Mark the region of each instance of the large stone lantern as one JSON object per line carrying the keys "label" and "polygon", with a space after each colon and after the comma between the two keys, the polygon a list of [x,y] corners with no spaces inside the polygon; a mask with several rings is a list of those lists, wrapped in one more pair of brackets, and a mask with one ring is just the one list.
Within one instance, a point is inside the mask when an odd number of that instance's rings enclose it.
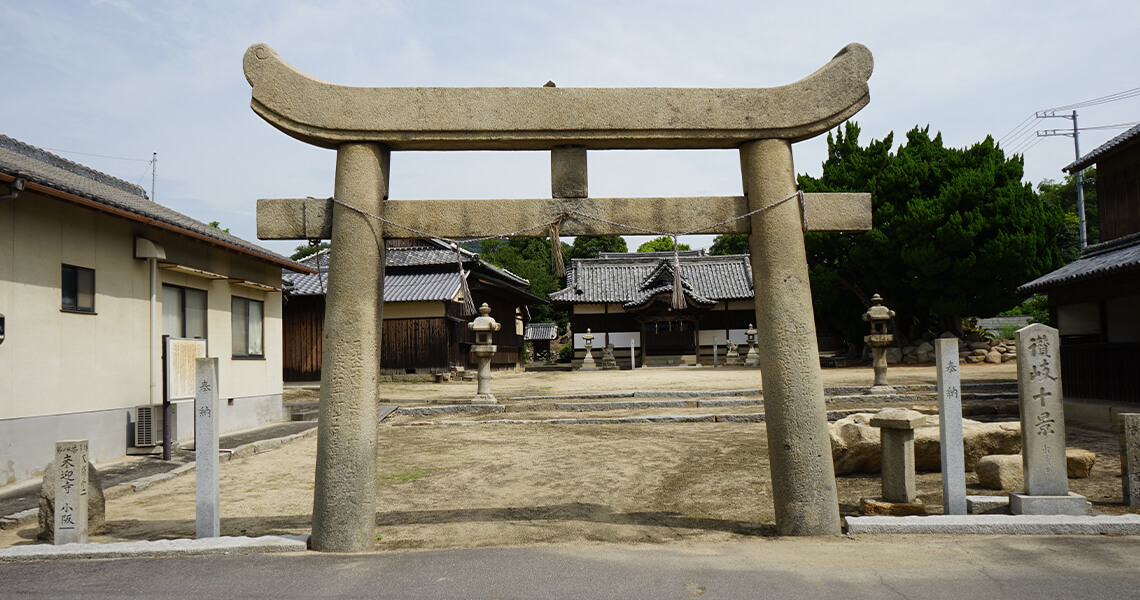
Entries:
{"label": "large stone lantern", "polygon": [[746,332],[747,340],[749,347],[744,362],[745,366],[756,366],[760,364],[760,360],[757,348],[756,338],[758,333],[753,324],[750,324]]}
{"label": "large stone lantern", "polygon": [[882,305],[882,299],[876,292],[871,299],[872,305],[862,316],[863,320],[870,323],[871,333],[864,337],[865,342],[872,347],[874,382],[868,393],[889,393],[893,391],[889,386],[887,380],[887,366],[886,351],[894,342],[893,335],[888,331],[889,320],[895,316],[895,312]]}
{"label": "large stone lantern", "polygon": [[491,370],[490,365],[491,359],[497,350],[497,346],[493,344],[492,333],[500,330],[501,326],[495,319],[489,316],[491,310],[487,303],[483,303],[479,309],[480,315],[467,325],[469,330],[475,333],[476,341],[469,351],[477,359],[478,365],[477,377],[479,382],[476,396],[472,399],[472,403],[496,403],[496,399],[490,390]]}

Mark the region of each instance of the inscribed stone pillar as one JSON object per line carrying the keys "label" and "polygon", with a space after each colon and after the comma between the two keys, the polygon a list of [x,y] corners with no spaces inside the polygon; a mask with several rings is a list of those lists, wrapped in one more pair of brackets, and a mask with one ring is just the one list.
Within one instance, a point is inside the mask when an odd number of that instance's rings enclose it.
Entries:
{"label": "inscribed stone pillar", "polygon": [[1019,358],[1017,367],[1023,448],[1022,452],[1026,495],[1034,496],[1063,496],[1068,494],[1067,471],[1065,451],[1065,426],[1063,412],[1058,333],[1056,329],[1040,324],[1032,324],[1015,332]]}
{"label": "inscribed stone pillar", "polygon": [[219,443],[218,408],[218,358],[195,358],[196,366],[194,412],[195,418],[195,466],[196,488],[196,538],[220,537]]}
{"label": "inscribed stone pillar", "polygon": [[[813,314],[799,203],[794,199],[751,216],[749,242],[759,337],[759,345],[777,533],[781,535],[828,535],[840,533],[840,519]],[[784,140],[770,139],[744,143],[740,152],[744,187],[750,210],[755,210],[787,197],[797,191],[790,143]]]}
{"label": "inscribed stone pillar", "polygon": [[[321,398],[318,416],[318,436],[311,548],[319,551],[350,552],[370,549],[374,543],[376,476],[377,389],[380,360],[385,249],[381,222],[338,203],[333,205],[332,240],[329,257],[329,283],[327,288]],[[348,143],[338,146],[334,195],[339,202],[375,215],[382,215],[382,204],[387,195],[390,151],[376,144]]]}
{"label": "inscribed stone pillar", "polygon": [[1140,506],[1140,413],[1123,413],[1119,415],[1121,431],[1120,437],[1121,449],[1122,478],[1123,496],[1124,504],[1128,506]]}
{"label": "inscribed stone pillar", "polygon": [[54,545],[60,545],[70,543],[86,543],[88,538],[88,440],[56,441],[55,450],[55,473],[56,477],[54,501]]}
{"label": "inscribed stone pillar", "polygon": [[939,338],[935,340],[937,378],[937,388],[939,407],[939,427],[944,515],[967,515],[965,479],[963,431],[958,344],[958,338],[952,338]]}

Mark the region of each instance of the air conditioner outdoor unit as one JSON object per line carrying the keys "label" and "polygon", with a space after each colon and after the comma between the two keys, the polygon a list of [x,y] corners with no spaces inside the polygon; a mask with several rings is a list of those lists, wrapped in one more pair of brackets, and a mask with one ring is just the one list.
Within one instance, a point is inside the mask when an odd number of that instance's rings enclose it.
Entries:
{"label": "air conditioner outdoor unit", "polygon": [[163,406],[159,405],[145,405],[137,406],[135,410],[135,447],[149,447],[161,444],[163,437]]}

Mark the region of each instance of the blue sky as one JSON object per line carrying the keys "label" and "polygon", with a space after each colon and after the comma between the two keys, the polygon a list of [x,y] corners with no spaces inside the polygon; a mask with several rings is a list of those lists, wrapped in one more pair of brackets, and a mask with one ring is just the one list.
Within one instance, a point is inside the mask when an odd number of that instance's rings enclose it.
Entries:
{"label": "blue sky", "polygon": [[[155,200],[201,220],[217,220],[240,236],[255,240],[254,202],[260,197],[330,196],[335,153],[303,144],[273,129],[249,109],[249,89],[240,65],[247,46],[264,41],[300,70],[332,83],[366,86],[539,86],[551,79],[561,86],[769,87],[789,83],[812,73],[848,42],[865,43],[875,56],[870,105],[857,115],[865,141],[927,124],[951,146],[971,145],[989,134],[1001,139],[1034,112],[1139,87],[1140,3],[1126,1],[1046,2],[837,2],[511,1],[303,2],[72,0],[0,0],[6,33],[1,57],[0,132],[150,189],[149,157],[158,152]],[[392,160],[392,198],[548,197],[550,160],[545,152],[477,153],[396,153]],[[589,180],[591,196],[740,195],[739,157],[732,151],[629,152],[591,152]],[[1027,181],[1057,178],[1074,156],[1071,138],[1045,138],[1025,151]],[[1140,121],[1140,97],[1080,110],[1082,127]],[[822,137],[794,145],[797,172],[818,175],[827,148]],[[1082,132],[1080,145],[1085,153],[1122,131],[1118,129]],[[1029,130],[1072,127],[1067,119],[1032,122]],[[262,242],[286,255],[298,242]],[[709,244],[706,236],[689,240],[696,248]]]}

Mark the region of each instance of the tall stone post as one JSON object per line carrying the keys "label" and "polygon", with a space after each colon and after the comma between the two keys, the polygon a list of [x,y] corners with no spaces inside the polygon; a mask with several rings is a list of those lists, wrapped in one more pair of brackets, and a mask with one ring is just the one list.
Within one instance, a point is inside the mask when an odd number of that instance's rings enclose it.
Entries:
{"label": "tall stone post", "polygon": [[195,419],[196,534],[196,538],[220,537],[219,429],[218,416],[218,357],[196,359],[194,415]]}
{"label": "tall stone post", "polygon": [[[313,516],[312,549],[320,551],[345,552],[369,550],[374,545],[376,477],[377,388],[380,359],[385,249],[381,222],[339,204],[334,204],[325,321]],[[334,193],[338,201],[378,216],[387,195],[390,152],[377,144],[347,143],[338,147]]]}
{"label": "tall stone post", "polygon": [[87,542],[89,529],[88,509],[89,459],[88,440],[57,441],[55,445],[54,520],[53,529],[55,545]]}
{"label": "tall stone post", "polygon": [[[751,216],[750,252],[760,341],[759,345],[777,533],[781,535],[831,535],[840,533],[840,520],[808,276],[799,202],[792,200]],[[741,148],[742,176],[750,210],[755,210],[789,196],[797,190],[790,143],[785,140],[768,139],[745,143]]]}
{"label": "tall stone post", "polygon": [[1121,464],[1123,500],[1126,506],[1140,506],[1140,413],[1123,413],[1119,415],[1120,423]]}
{"label": "tall stone post", "polygon": [[967,515],[964,456],[963,421],[962,415],[960,374],[957,337],[936,339],[936,378],[939,407],[940,456],[941,464],[944,514]]}

